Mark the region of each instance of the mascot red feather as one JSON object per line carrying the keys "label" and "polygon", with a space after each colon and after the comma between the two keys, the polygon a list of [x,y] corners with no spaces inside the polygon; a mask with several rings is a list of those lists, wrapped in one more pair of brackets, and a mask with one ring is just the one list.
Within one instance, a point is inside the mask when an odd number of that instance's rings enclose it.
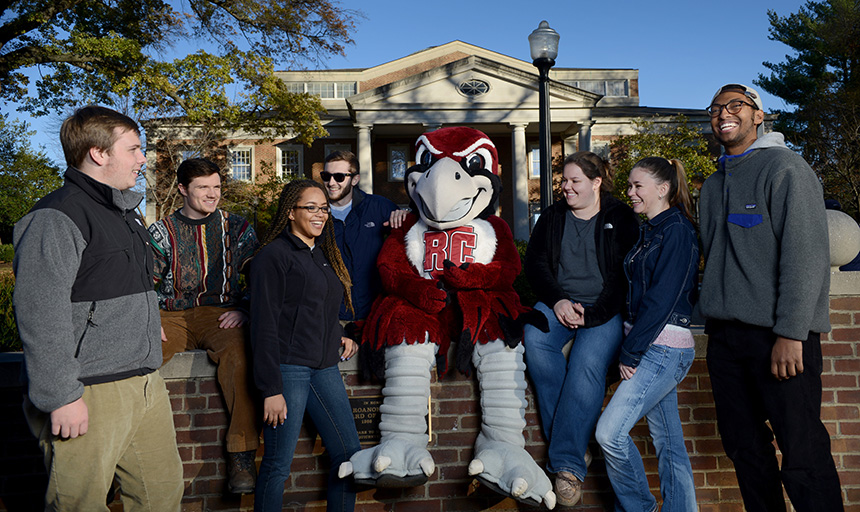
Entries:
{"label": "mascot red feather", "polygon": [[402,227],[392,231],[379,254],[378,265],[384,293],[375,303],[364,327],[363,344],[384,357],[384,384],[380,427],[382,438],[379,445],[358,452],[340,468],[341,477],[354,473],[356,482],[382,487],[404,487],[424,484],[436,468],[427,446],[426,418],[432,367],[436,365],[442,376],[447,369],[450,340],[457,340],[457,367],[466,373],[475,367],[481,391],[482,424],[468,472],[490,488],[524,502],[553,508],[556,500],[549,479],[524,449],[525,367],[521,342],[523,321],[534,319],[522,305],[512,285],[522,266],[508,225],[493,213],[501,190],[496,147],[483,132],[467,127],[451,127],[423,134],[416,143],[416,165],[407,170],[404,182],[416,215],[408,215]]}

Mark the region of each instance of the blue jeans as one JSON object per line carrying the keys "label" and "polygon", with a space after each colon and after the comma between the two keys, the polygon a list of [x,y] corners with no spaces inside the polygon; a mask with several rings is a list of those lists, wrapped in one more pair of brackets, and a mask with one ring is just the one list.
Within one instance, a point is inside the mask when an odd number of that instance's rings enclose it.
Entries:
{"label": "blue jeans", "polygon": [[354,511],[356,494],[352,477],[340,479],[337,474],[339,466],[361,448],[351,408],[339,369],[337,365],[322,369],[315,369],[304,366],[280,364],[287,410],[286,422],[276,428],[268,425],[264,427],[264,451],[256,486],[254,512],[282,511],[283,506],[284,484],[289,476],[291,465],[305,411],[313,422],[330,457],[330,469],[327,484],[327,511]]}
{"label": "blue jeans", "polygon": [[[607,368],[617,359],[622,339],[622,320],[618,314],[602,325],[589,328],[570,329],[560,323],[551,308],[543,303],[539,303],[534,307],[547,317],[550,332],[545,333],[530,325],[526,326],[524,332],[525,357],[528,371],[535,390],[544,435],[548,442],[548,472],[568,471],[583,482],[587,472],[584,457],[602,406],[605,394]],[[575,338],[566,362],[561,349],[571,338]]]}
{"label": "blue jeans", "polygon": [[652,344],[644,355],[632,378],[622,381],[597,423],[596,436],[605,457],[607,472],[616,495],[616,512],[651,512],[657,509],[656,500],[650,491],[641,457],[629,433],[633,427],[644,415],[647,419],[657,456],[661,490],[663,501],[661,512],[693,512],[697,509],[692,470],[684,442],[682,427],[678,412],[677,386],[685,377],[694,359],[694,348],[681,349]]}

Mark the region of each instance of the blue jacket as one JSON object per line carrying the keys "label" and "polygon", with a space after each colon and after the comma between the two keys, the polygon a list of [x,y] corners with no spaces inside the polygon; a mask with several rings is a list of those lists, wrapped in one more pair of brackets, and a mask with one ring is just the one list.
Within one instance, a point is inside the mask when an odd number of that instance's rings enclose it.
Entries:
{"label": "blue jacket", "polygon": [[386,233],[390,230],[382,225],[389,220],[391,212],[398,208],[395,203],[379,195],[367,194],[354,187],[352,207],[344,222],[333,218],[333,222],[337,246],[341,253],[342,258],[352,280],[352,300],[355,313],[354,317],[347,311],[345,305],[341,305],[339,316],[341,320],[363,319],[368,316],[373,302],[382,289],[376,263]]}
{"label": "blue jacket", "polygon": [[695,228],[677,207],[672,207],[640,225],[640,238],[625,258],[624,267],[629,283],[627,304],[629,321],[634,326],[623,342],[620,358],[621,363],[634,367],[638,366],[642,356],[656,339],[667,324],[689,327],[697,287],[699,252]]}

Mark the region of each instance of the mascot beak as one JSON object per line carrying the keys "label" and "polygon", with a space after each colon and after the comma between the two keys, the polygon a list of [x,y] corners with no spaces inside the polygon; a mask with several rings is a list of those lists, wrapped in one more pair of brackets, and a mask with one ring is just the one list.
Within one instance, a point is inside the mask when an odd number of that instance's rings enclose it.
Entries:
{"label": "mascot beak", "polygon": [[461,225],[464,218],[467,223],[484,209],[492,198],[492,184],[486,176],[478,175],[473,176],[466,172],[460,164],[449,158],[442,158],[422,173],[412,173],[408,176],[411,195],[419,209],[419,213],[426,223],[439,229],[445,229],[451,225]]}

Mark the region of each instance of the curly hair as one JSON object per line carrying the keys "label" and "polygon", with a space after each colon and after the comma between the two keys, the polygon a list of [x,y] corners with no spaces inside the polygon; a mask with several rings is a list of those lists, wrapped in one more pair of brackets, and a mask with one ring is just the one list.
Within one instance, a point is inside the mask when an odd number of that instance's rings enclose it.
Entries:
{"label": "curly hair", "polygon": [[[316,188],[322,191],[328,205],[328,197],[324,186],[318,182],[306,179],[292,181],[286,184],[280,195],[277,212],[271,226],[257,252],[270,243],[290,227],[290,214],[297,204],[304,191],[309,188]],[[324,255],[329,262],[343,286],[344,294],[344,301],[348,311],[354,314],[351,296],[352,281],[336,244],[332,218],[330,213],[324,225],[322,235],[317,240],[322,249]]]}

